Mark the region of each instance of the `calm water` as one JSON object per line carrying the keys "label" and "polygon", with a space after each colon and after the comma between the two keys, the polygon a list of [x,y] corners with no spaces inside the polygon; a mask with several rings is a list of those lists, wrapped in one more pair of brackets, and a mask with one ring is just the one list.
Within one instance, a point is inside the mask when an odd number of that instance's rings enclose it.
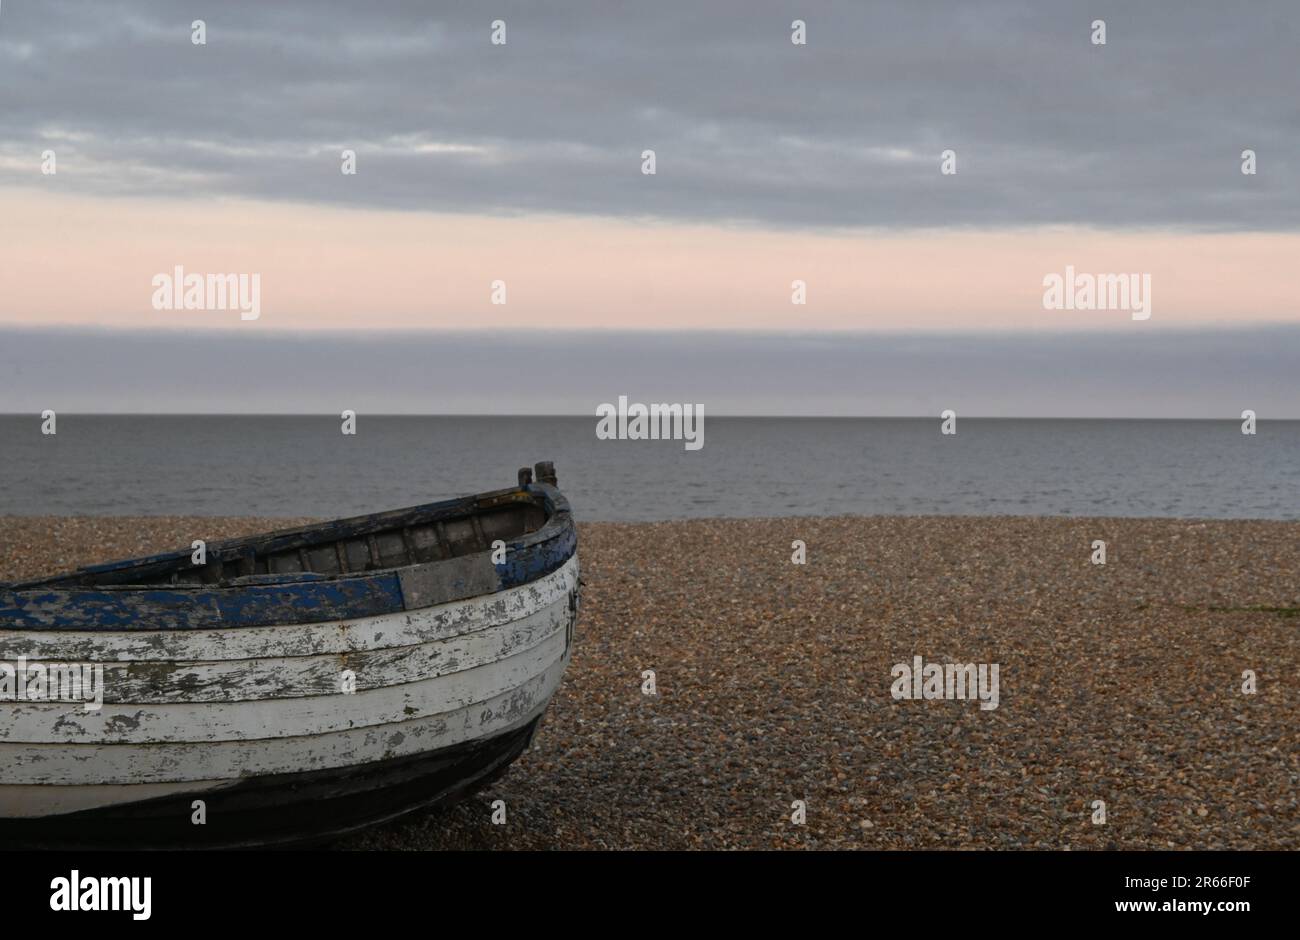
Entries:
{"label": "calm water", "polygon": [[675,441],[599,441],[593,417],[360,417],[357,436],[343,436],[336,417],[118,417],[59,415],[57,436],[42,436],[36,416],[0,416],[0,514],[160,514],[334,516],[374,511],[511,485],[518,467],[550,458],[581,520],[647,520],[695,517],[850,514],[1033,514],[1300,519],[1300,422],[1261,422],[1257,436],[1243,436],[1238,421],[1082,421],[961,419],[957,436],[941,436],[938,419],[819,419],[707,418],[703,450],[688,452]]}

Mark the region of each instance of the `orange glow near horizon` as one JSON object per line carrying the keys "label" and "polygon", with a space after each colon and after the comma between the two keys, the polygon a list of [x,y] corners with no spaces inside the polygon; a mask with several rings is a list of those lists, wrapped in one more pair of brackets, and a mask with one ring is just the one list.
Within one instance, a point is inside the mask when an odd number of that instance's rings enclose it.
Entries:
{"label": "orange glow near horizon", "polygon": [[[1135,232],[1059,228],[985,231],[832,232],[555,216],[498,217],[385,211],[232,200],[169,201],[86,197],[0,189],[4,220],[0,250],[0,325],[89,325],[138,328],[325,329],[626,328],[631,329],[946,330],[1158,327],[1300,322],[1300,234]],[[1079,272],[1152,274],[1152,317],[1136,323],[1123,311],[1054,311],[1042,309],[1043,277],[1071,265]],[[260,273],[262,316],[257,322],[241,322],[238,312],[153,310],[151,278],[179,265],[192,274]],[[791,281],[807,282],[807,305],[791,304]],[[508,303],[491,304],[491,283],[506,281]]]}

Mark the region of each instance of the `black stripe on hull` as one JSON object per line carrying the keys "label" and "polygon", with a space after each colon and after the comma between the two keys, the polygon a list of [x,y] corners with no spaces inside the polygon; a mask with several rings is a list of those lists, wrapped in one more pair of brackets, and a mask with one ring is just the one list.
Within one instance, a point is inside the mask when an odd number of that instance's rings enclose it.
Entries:
{"label": "black stripe on hull", "polygon": [[[0,820],[0,847],[7,849],[88,850],[160,850],[301,847],[329,840],[418,810],[451,803],[496,779],[527,748],[541,717],[523,727],[489,739],[415,756],[375,762],[356,767],[262,777],[228,787],[49,817]],[[192,824],[195,799],[206,803],[206,825]]]}

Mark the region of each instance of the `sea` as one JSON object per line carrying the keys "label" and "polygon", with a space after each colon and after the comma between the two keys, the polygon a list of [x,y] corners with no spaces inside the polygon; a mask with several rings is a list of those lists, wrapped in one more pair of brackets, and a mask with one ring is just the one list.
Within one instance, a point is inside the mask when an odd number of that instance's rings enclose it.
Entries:
{"label": "sea", "polygon": [[355,435],[344,434],[339,416],[99,416],[58,414],[55,435],[43,434],[39,415],[0,415],[0,515],[173,515],[335,517],[384,510],[514,485],[518,468],[550,459],[579,520],[639,521],[693,518],[858,515],[1012,515],[1300,519],[1300,421],[1261,421],[1251,436],[1234,420],[959,419],[956,434],[942,435],[939,418],[706,418],[703,448],[689,451],[680,440],[598,440],[595,417],[453,416],[358,416]]}

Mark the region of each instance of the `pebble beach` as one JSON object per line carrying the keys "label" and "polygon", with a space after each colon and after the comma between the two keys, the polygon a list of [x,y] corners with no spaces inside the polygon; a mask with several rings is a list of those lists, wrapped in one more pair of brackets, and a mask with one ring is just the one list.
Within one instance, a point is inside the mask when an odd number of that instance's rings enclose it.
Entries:
{"label": "pebble beach", "polygon": [[[1000,517],[842,517],[579,525],[584,591],[573,662],[530,750],[498,781],[451,808],[412,815],[337,843],[351,849],[1300,849],[1300,522]],[[0,517],[0,581],[307,522],[290,519]],[[929,662],[998,663],[999,707],[983,711],[972,701],[895,700],[891,667],[917,656]],[[507,804],[505,825],[491,824],[493,800]],[[1094,540],[1107,542],[1106,565],[1092,564]],[[795,539],[806,545],[806,564],[791,562]],[[1254,672],[1255,693],[1242,692],[1246,670]],[[1097,800],[1105,803],[1105,823],[1096,823]],[[807,821],[790,821],[801,800]],[[656,694],[643,693],[651,670]]]}

